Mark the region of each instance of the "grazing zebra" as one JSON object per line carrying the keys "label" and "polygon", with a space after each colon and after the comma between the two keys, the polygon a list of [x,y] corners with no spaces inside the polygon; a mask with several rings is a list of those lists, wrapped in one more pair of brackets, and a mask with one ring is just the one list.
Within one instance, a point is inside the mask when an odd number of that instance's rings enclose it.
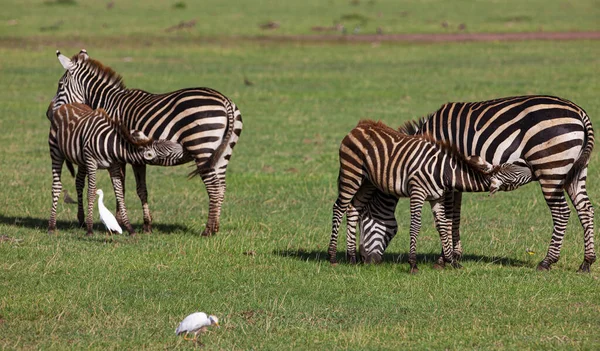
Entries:
{"label": "grazing zebra", "polygon": [[[121,170],[123,163],[138,165],[149,163],[164,165],[169,165],[177,162],[186,156],[181,145],[172,141],[149,139],[142,133],[133,129],[131,132],[109,117],[103,109],[92,110],[89,106],[76,103],[64,105],[55,110],[48,116],[51,122],[49,141],[53,177],[52,194],[53,200],[48,232],[53,233],[56,228],[56,209],[60,193],[62,188],[61,177],[62,166],[65,161],[78,165],[76,184],[78,196],[79,212],[83,215],[83,206],[82,195],[84,186],[85,176],[88,175],[88,211],[86,222],[88,235],[92,235],[93,219],[93,208],[96,192],[96,169],[108,169],[110,174],[123,223],[130,234],[135,234],[128,219],[124,203]],[[84,221],[79,216],[80,224]]]}
{"label": "grazing zebra", "polygon": [[332,233],[328,251],[331,263],[336,263],[337,235],[343,215],[351,208],[347,215],[348,228],[355,227],[359,209],[352,205],[352,199],[359,198],[365,203],[375,189],[399,197],[409,197],[411,210],[410,243],[409,263],[412,273],[417,272],[416,259],[416,241],[421,223],[421,210],[425,200],[430,202],[442,244],[445,261],[458,266],[452,254],[451,231],[450,223],[444,213],[443,202],[445,194],[452,191],[482,192],[490,190],[492,194],[499,189],[508,190],[530,181],[531,173],[528,168],[511,164],[489,167],[477,157],[468,159],[461,156],[456,151],[425,136],[407,136],[381,123],[366,120],[360,122],[342,141],[339,152],[340,164],[338,183],[339,196],[333,206]]}
{"label": "grazing zebra", "polygon": [[[553,227],[552,239],[546,256],[538,265],[538,270],[547,270],[558,261],[570,211],[564,195],[565,190],[575,208],[584,231],[584,260],[578,271],[589,272],[591,264],[596,260],[594,245],[594,210],[586,190],[587,167],[594,144],[594,132],[588,115],[582,108],[567,100],[551,96],[519,96],[479,102],[457,103],[447,103],[434,113],[414,123],[408,123],[401,129],[410,134],[428,134],[437,140],[443,140],[450,143],[465,155],[479,155],[486,161],[496,164],[508,162],[528,166],[533,172],[535,180],[539,181],[544,197],[552,215]],[[397,203],[387,195],[382,193],[374,195],[373,199],[386,198],[384,204],[368,203],[361,219],[361,239],[366,245],[361,251],[362,258],[371,261],[379,261],[395,230],[394,209]],[[452,232],[455,254],[462,254],[459,230],[462,193],[451,193],[446,200],[446,215],[452,219]],[[370,230],[375,222],[388,224],[387,230]],[[372,217],[370,213],[378,213],[378,218]],[[375,246],[371,243],[384,243]]]}
{"label": "grazing zebra", "polygon": [[[215,90],[207,88],[190,88],[162,94],[153,94],[142,90],[126,88],[120,76],[111,69],[90,58],[84,49],[70,59],[56,51],[58,58],[66,72],[59,81],[56,95],[53,100],[55,110],[64,104],[75,102],[87,104],[93,108],[103,108],[111,117],[115,118],[129,129],[139,130],[150,138],[174,141],[182,145],[186,153],[191,156],[188,161],[194,160],[196,168],[189,176],[199,175],[205,184],[209,199],[209,208],[208,221],[202,235],[212,235],[218,231],[222,203],[226,189],[225,174],[233,149],[237,142],[242,130],[242,117],[236,105],[228,98]],[[147,202],[146,173],[145,165],[133,166],[137,187],[137,193],[142,203],[144,214],[144,231],[151,232],[151,217]],[[125,167],[121,171],[125,177]]]}

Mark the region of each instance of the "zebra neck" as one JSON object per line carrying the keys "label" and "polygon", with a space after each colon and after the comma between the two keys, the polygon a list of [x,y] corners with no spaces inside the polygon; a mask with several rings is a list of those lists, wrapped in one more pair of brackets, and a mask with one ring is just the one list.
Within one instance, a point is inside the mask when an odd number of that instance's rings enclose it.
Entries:
{"label": "zebra neck", "polygon": [[463,161],[455,161],[457,162],[454,174],[454,180],[453,190],[464,192],[484,192],[489,190],[491,182],[490,177],[471,167]]}
{"label": "zebra neck", "polygon": [[145,148],[141,148],[134,145],[132,145],[125,141],[125,145],[123,159],[127,163],[137,165],[147,163],[143,157]]}
{"label": "zebra neck", "polygon": [[124,89],[117,86],[107,85],[102,91],[102,93],[94,92],[88,92],[88,97],[92,97],[88,101],[91,108],[96,109],[101,108],[105,110],[110,117],[116,118],[120,116],[119,110],[119,106],[121,106],[123,101],[125,100],[128,93],[128,89]]}

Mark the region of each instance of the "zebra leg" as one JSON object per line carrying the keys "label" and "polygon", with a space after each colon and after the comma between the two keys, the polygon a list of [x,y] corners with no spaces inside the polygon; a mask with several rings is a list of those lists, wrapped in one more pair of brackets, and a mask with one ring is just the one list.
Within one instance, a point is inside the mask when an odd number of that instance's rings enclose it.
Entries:
{"label": "zebra leg", "polygon": [[578,271],[589,273],[590,271],[590,266],[595,262],[596,258],[594,243],[594,209],[588,196],[586,189],[587,167],[582,170],[572,182],[566,186],[567,193],[577,212],[580,221],[584,231],[584,260]]}
{"label": "zebra leg", "polygon": [[337,243],[339,228],[343,217],[349,206],[350,201],[344,199],[340,196],[336,201],[333,206],[332,227],[331,237],[328,250],[329,259],[331,264],[336,264],[337,262],[336,253],[337,255]]}
{"label": "zebra leg", "polygon": [[357,264],[356,251],[356,236],[357,226],[359,218],[359,214],[364,211],[364,207],[370,201],[374,191],[376,190],[372,183],[365,181],[352,199],[351,203],[349,206],[346,215],[347,221],[346,244],[347,242],[346,259],[352,264]]}
{"label": "zebra leg", "polygon": [[550,209],[553,221],[553,230],[551,242],[546,256],[538,265],[537,269],[540,270],[545,271],[550,269],[552,264],[556,263],[560,257],[560,253],[566,228],[570,214],[570,210],[566,201],[564,194],[562,181],[560,184],[552,183],[553,180],[539,179],[546,202]]}
{"label": "zebra leg", "polygon": [[462,192],[453,192],[453,198],[452,219],[452,232],[453,254],[455,259],[458,260],[462,257],[463,252],[462,245],[460,239],[460,230],[461,212],[462,196]]}
{"label": "zebra leg", "polygon": [[93,208],[95,200],[96,194],[96,168],[87,166],[88,180],[88,212],[86,218],[87,234],[85,235],[89,236],[93,235]]}
{"label": "zebra leg", "polygon": [[[120,164],[118,171],[119,171],[118,176],[119,176],[121,181],[122,191],[121,191],[123,199],[124,199],[125,193],[125,182],[126,168],[126,164],[122,164],[121,166]],[[115,217],[119,225],[125,226],[122,216],[121,212],[121,204],[117,196],[115,196],[116,206],[116,210]],[[109,173],[111,174],[111,179],[112,181],[113,174],[109,169]],[[113,183],[113,190],[114,188],[114,181]]]}
{"label": "zebra leg", "polygon": [[[461,259],[463,252],[460,237],[460,219],[462,196],[462,192],[448,192],[444,199],[444,207],[446,218],[451,222],[453,255],[456,262]],[[444,264],[444,256],[443,251],[437,261],[437,264],[443,266]]]}
{"label": "zebra leg", "polygon": [[224,195],[226,186],[224,181],[222,181],[214,169],[212,169],[207,172],[201,174],[201,177],[205,185],[209,198],[209,210],[208,221],[204,230],[201,236],[210,236],[215,234],[219,231],[219,227],[221,208],[224,199]]}
{"label": "zebra leg", "polygon": [[134,172],[136,183],[136,188],[137,194],[142,204],[144,221],[143,228],[144,233],[152,233],[152,220],[147,199],[148,195],[147,187],[146,182],[146,165],[141,165],[139,166],[132,166]]}
{"label": "zebra leg", "polygon": [[408,261],[410,266],[410,273],[415,275],[418,271],[417,265],[416,250],[416,245],[418,234],[420,230],[421,226],[421,221],[422,209],[425,199],[425,195],[419,192],[412,191],[410,197],[410,210],[411,214],[410,233],[410,245]]}
{"label": "zebra leg", "polygon": [[347,221],[347,225],[346,240],[347,244],[346,257],[350,264],[357,264],[356,255],[356,231],[359,215],[359,211],[353,205],[349,205],[346,215]]}
{"label": "zebra leg", "polygon": [[85,215],[83,201],[83,191],[85,186],[85,182],[86,172],[84,167],[80,166],[77,171],[76,180],[76,188],[78,203],[78,211],[77,215],[79,227],[83,227],[85,224]]}
{"label": "zebra leg", "polygon": [[52,179],[53,177],[52,186],[52,203],[48,229],[48,234],[54,234],[56,229],[56,225],[57,207],[59,197],[62,190],[61,175],[64,159],[60,159],[53,157],[52,160]]}
{"label": "zebra leg", "polygon": [[451,232],[452,225],[451,220],[446,217],[445,209],[444,205],[446,197],[436,200],[430,201],[431,206],[437,231],[439,233],[442,246],[442,254],[443,256],[441,265],[439,259],[434,266],[434,268],[443,269],[446,262],[450,262],[453,267],[460,268],[454,259]]}
{"label": "zebra leg", "polygon": [[109,174],[110,174],[117,203],[117,213],[121,218],[121,225],[124,226],[131,236],[135,235],[135,231],[130,222],[128,217],[124,200],[121,165],[117,165],[109,168]]}

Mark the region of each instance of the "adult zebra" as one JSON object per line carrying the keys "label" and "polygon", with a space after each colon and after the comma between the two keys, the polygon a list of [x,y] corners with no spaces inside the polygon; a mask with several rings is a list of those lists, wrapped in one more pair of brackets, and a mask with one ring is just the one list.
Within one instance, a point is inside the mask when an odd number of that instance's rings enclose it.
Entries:
{"label": "adult zebra", "polygon": [[[478,102],[448,103],[432,114],[414,123],[409,123],[400,129],[410,134],[429,134],[435,139],[448,141],[465,155],[478,155],[488,162],[495,164],[510,162],[531,167],[535,179],[540,183],[543,194],[553,219],[553,230],[551,242],[546,256],[538,265],[538,270],[547,270],[558,260],[570,212],[564,193],[566,191],[577,212],[584,231],[584,260],[578,271],[588,272],[596,257],[594,246],[594,211],[586,190],[587,168],[590,156],[594,146],[594,132],[588,115],[582,108],[567,100],[552,96],[518,96]],[[397,201],[382,193],[376,193],[370,203],[366,205],[361,217],[361,255],[364,261],[379,261],[387,245],[395,233],[394,211]],[[448,194],[445,203],[446,214],[453,219],[452,231],[455,253],[459,257],[462,253],[459,230],[462,193]]]}
{"label": "adult zebra", "polygon": [[[231,100],[217,91],[207,88],[190,88],[162,94],[155,94],[136,89],[126,89],[121,77],[110,68],[91,58],[84,49],[70,59],[56,51],[57,57],[66,71],[59,81],[56,96],[52,99],[54,111],[64,104],[76,102],[89,105],[93,109],[102,108],[112,117],[129,128],[141,131],[150,138],[175,141],[181,144],[187,153],[196,164],[196,168],[189,176],[199,175],[205,184],[209,199],[209,211],[207,223],[202,235],[211,235],[218,232],[221,208],[226,188],[225,174],[233,149],[237,142],[242,130],[242,118],[239,110]],[[137,187],[137,193],[142,203],[144,214],[144,231],[151,232],[151,217],[147,202],[147,192],[145,179],[146,165],[133,166]],[[180,164],[190,160],[182,158]],[[121,177],[125,176],[124,166]]]}
{"label": "adult zebra", "polygon": [[[340,164],[338,183],[338,197],[333,206],[332,233],[328,251],[331,264],[336,263],[337,236],[342,217],[347,212],[348,242],[352,243],[352,238],[360,210],[352,201],[359,197],[366,203],[375,189],[397,197],[409,197],[411,210],[410,243],[409,261],[412,273],[417,272],[416,257],[416,240],[421,224],[421,210],[425,200],[430,202],[443,248],[443,258],[442,265],[448,262],[456,267],[456,261],[452,254],[451,224],[444,214],[443,202],[445,194],[454,191],[480,192],[489,190],[492,194],[499,189],[511,190],[530,181],[532,174],[528,168],[508,163],[495,167],[484,162],[477,156],[467,159],[451,147],[433,140],[427,136],[410,136],[399,132],[379,122],[366,120],[359,123],[342,141],[339,152]],[[351,261],[356,253],[349,249],[348,251]]]}

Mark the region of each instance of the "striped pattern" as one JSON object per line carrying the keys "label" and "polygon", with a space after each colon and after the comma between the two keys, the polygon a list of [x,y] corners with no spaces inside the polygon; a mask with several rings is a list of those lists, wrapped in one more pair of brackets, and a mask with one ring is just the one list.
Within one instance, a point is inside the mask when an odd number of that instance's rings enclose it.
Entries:
{"label": "striped pattern", "polygon": [[[544,197],[552,215],[553,225],[552,239],[546,256],[538,265],[538,269],[547,270],[558,260],[570,212],[565,196],[565,190],[577,212],[584,231],[584,260],[579,269],[588,273],[596,257],[594,246],[594,211],[586,190],[587,168],[590,156],[594,146],[594,133],[589,117],[582,108],[569,101],[554,96],[519,96],[479,102],[463,103],[447,103],[431,115],[416,122],[405,125],[402,130],[410,134],[430,134],[434,139],[447,141],[465,155],[478,155],[487,161],[496,164],[508,162],[530,167],[534,174],[534,179],[539,181]],[[390,238],[383,239],[380,235],[389,235],[391,229],[396,225],[393,216],[395,203],[388,201],[385,208],[372,209],[375,204],[365,206],[370,210],[362,218],[362,230],[361,240],[367,244],[363,258],[379,260],[386,246],[368,246],[372,242],[389,242]],[[461,197],[459,192],[446,198],[446,211],[453,219],[453,233],[454,251],[459,256],[462,252],[459,229]],[[372,221],[380,222],[383,217],[386,223],[392,223],[388,231],[369,231]],[[369,217],[371,212],[377,212],[381,218]]]}
{"label": "striped pattern", "polygon": [[[66,103],[78,102],[88,104],[93,108],[103,108],[111,116],[116,118],[130,129],[135,129],[156,140],[161,139],[174,141],[182,145],[185,151],[197,166],[190,176],[199,175],[205,184],[209,198],[209,209],[208,222],[202,235],[212,235],[218,231],[222,204],[226,188],[225,174],[233,149],[237,142],[242,130],[242,118],[239,110],[231,100],[217,91],[207,88],[190,88],[163,94],[154,94],[141,90],[126,88],[120,76],[111,69],[92,59],[83,49],[79,54],[69,59],[57,53],[62,64],[67,70],[59,82],[57,93],[53,100],[55,109]],[[147,202],[147,192],[145,178],[145,165],[133,167],[136,179],[137,189],[144,211],[144,231],[151,231],[151,217]]]}
{"label": "striped pattern", "polygon": [[83,224],[83,191],[86,174],[88,178],[88,213],[85,221],[88,235],[92,235],[93,219],[93,206],[96,194],[96,175],[97,169],[108,169],[111,177],[123,224],[130,233],[135,233],[127,217],[123,195],[123,186],[121,174],[121,168],[126,163],[140,165],[148,163],[163,165],[170,165],[178,163],[188,158],[180,144],[166,140],[153,141],[140,132],[135,130],[130,132],[108,116],[105,111],[101,109],[93,110],[86,105],[76,103],[64,105],[49,114],[51,125],[49,136],[49,142],[53,175],[52,196],[53,200],[49,225],[49,233],[53,233],[56,228],[56,209],[60,193],[62,188],[61,177],[62,166],[65,161],[79,166],[76,181],[79,208],[78,213],[80,224]]}
{"label": "striped pattern", "polygon": [[[441,238],[445,262],[456,263],[452,255],[451,224],[445,216],[443,202],[445,194],[454,191],[480,192],[489,190],[493,192],[499,189],[510,189],[530,181],[532,176],[529,169],[509,164],[493,167],[476,158],[472,160],[464,158],[454,150],[422,136],[416,137],[400,133],[379,122],[361,121],[342,141],[339,152],[340,164],[338,183],[339,195],[333,207],[332,234],[329,249],[330,263],[336,263],[336,256],[338,231],[343,215],[347,214],[347,224],[349,236],[354,233],[360,207],[356,204],[367,203],[375,190],[397,197],[410,197],[411,216],[409,261],[412,272],[416,272],[416,240],[421,224],[421,210],[425,201],[429,201],[432,207],[437,228]],[[351,262],[355,261],[355,253],[349,244],[348,254]]]}

